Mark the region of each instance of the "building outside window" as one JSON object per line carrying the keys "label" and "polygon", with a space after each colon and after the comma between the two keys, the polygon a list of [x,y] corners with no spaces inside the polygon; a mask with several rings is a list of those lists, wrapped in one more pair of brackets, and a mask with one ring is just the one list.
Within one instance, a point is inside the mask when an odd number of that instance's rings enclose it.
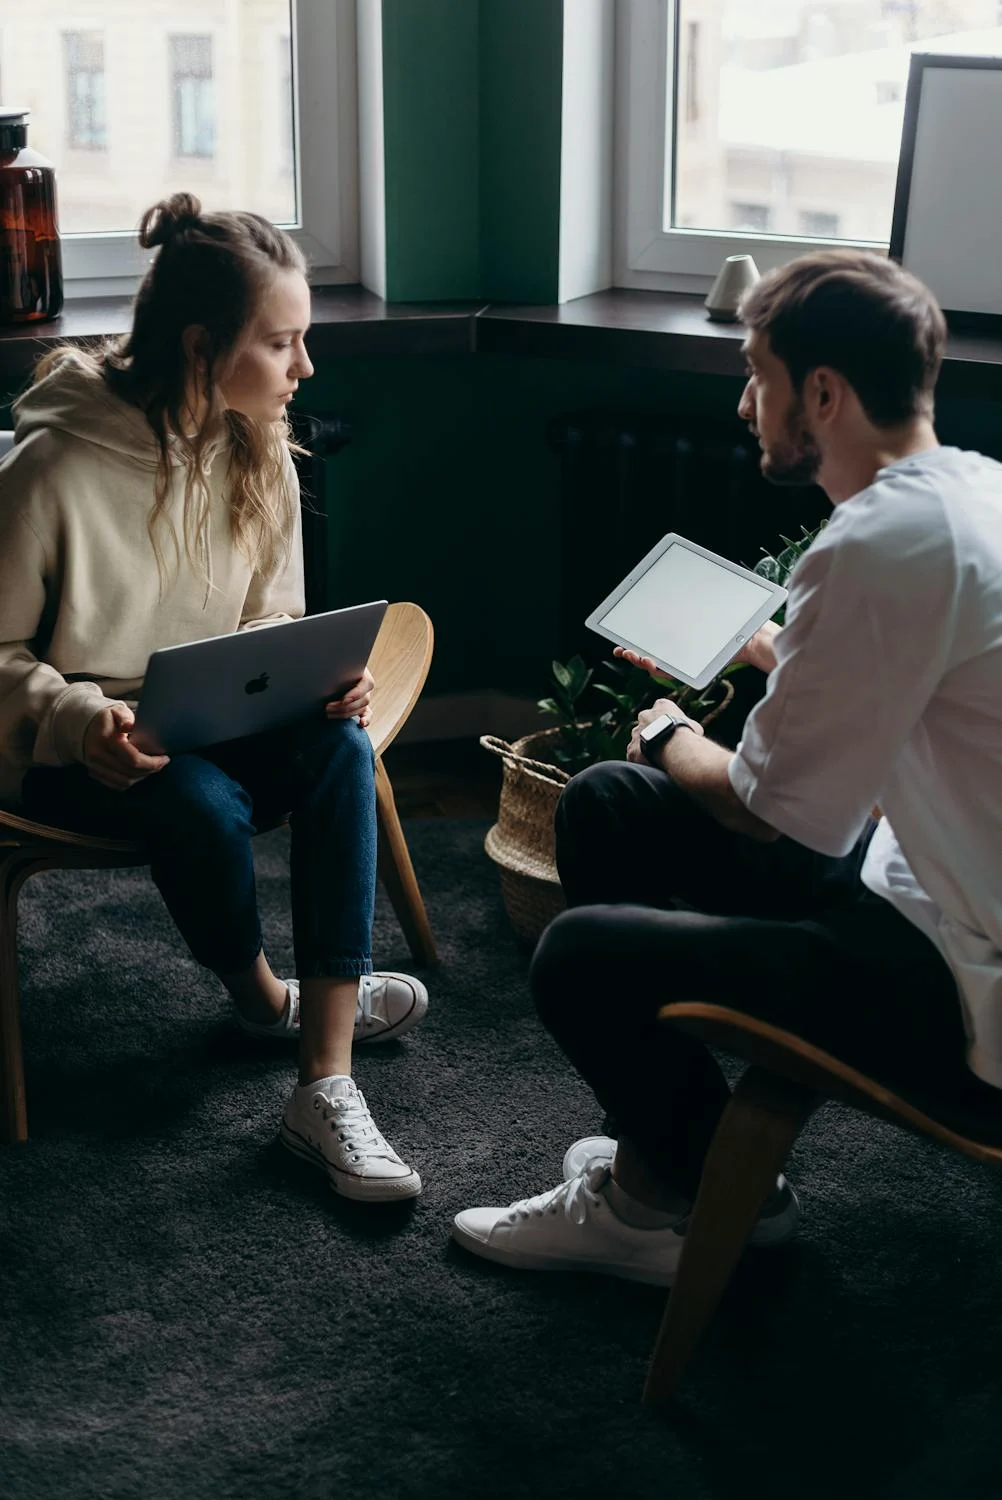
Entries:
{"label": "building outside window", "polygon": [[820,239],[839,239],[839,215],[830,212],[805,210],[800,213],[800,233],[805,237]]}
{"label": "building outside window", "polygon": [[173,155],[180,158],[211,158],[215,152],[215,106],[212,49],[212,37],[203,35],[170,36],[169,42]]}
{"label": "building outside window", "polygon": [[769,206],[763,204],[734,202],[730,205],[730,228],[748,232],[765,233],[769,231],[771,218]]}
{"label": "building outside window", "polygon": [[104,44],[103,35],[95,32],[68,32],[63,35],[66,87],[67,146],[72,150],[103,151],[107,149],[107,131]]}

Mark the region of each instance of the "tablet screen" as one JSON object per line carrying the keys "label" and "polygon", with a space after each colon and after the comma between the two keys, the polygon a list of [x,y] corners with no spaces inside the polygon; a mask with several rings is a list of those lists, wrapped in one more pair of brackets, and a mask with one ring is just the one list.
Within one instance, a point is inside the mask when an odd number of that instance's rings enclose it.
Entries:
{"label": "tablet screen", "polygon": [[695,679],[772,596],[770,590],[734,573],[680,544],[670,545],[626,594],[600,619],[603,626],[636,645],[641,652],[659,658]]}

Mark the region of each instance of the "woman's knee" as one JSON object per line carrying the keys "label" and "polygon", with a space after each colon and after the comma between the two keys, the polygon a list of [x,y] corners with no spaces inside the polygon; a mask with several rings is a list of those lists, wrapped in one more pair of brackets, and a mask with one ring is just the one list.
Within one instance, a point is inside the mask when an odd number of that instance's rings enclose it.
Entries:
{"label": "woman's knee", "polygon": [[145,786],[144,813],[147,841],[157,849],[167,852],[194,849],[207,855],[248,839],[254,834],[252,799],[245,789],[211,762],[197,755],[174,756],[163,770],[154,774],[155,785]]}

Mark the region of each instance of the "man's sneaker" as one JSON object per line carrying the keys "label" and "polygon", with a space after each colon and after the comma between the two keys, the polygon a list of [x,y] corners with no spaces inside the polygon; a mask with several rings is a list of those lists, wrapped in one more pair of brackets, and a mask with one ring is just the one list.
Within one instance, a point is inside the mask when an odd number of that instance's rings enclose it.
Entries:
{"label": "man's sneaker", "polygon": [[326,1172],[335,1191],[349,1198],[367,1201],[396,1201],[417,1196],[421,1190],[421,1177],[401,1160],[376,1127],[362,1094],[350,1076],[334,1076],[303,1086],[295,1087],[285,1109],[280,1130],[280,1140],[289,1149]]}
{"label": "man's sneaker", "polygon": [[[424,1016],[429,1005],[426,987],[414,977],[393,970],[360,977],[353,1039],[355,1045],[385,1042],[401,1036],[413,1028]],[[248,1035],[279,1040],[297,1040],[300,1033],[300,989],[298,979],[288,979],[285,1009],[277,1021],[266,1024],[251,1022],[236,1012],[237,1023]]]}
{"label": "man's sneaker", "polygon": [[[786,1243],[795,1232],[801,1213],[801,1206],[795,1191],[783,1175],[779,1175],[776,1190],[764,1204],[748,1243],[755,1248],[772,1248]],[[569,1147],[563,1159],[563,1174],[566,1181],[580,1175],[593,1161],[611,1167],[617,1142],[607,1135],[579,1139]]]}
{"label": "man's sneaker", "polygon": [[591,1271],[662,1286],[672,1285],[684,1245],[684,1218],[678,1226],[659,1229],[637,1229],[617,1218],[602,1192],[610,1178],[609,1164],[593,1160],[581,1174],[545,1193],[505,1207],[473,1208],[457,1214],[452,1231],[455,1240],[474,1254],[511,1267],[523,1269]]}

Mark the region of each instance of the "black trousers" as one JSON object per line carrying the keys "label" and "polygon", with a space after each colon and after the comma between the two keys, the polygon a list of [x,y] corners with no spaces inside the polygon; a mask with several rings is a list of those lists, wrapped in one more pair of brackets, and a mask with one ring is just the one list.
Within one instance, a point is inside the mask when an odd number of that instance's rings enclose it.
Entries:
{"label": "black trousers", "polygon": [[668,1186],[694,1197],[706,1152],[729,1097],[729,1085],[709,1049],[656,1020],[660,1006],[681,999],[722,1003],[781,1025],[914,1098],[945,1095],[976,1108],[1002,1099],[966,1069],[963,1023],[954,979],[937,949],[914,925],[860,883],[859,873],[873,824],[846,858],[824,857],[783,836],[769,845],[726,830],[661,771],[624,762],[605,762],[573,778],[563,793],[557,812],[557,858],[569,908],[544,933],[532,962],[531,983],[540,1018],[608,1112]]}

